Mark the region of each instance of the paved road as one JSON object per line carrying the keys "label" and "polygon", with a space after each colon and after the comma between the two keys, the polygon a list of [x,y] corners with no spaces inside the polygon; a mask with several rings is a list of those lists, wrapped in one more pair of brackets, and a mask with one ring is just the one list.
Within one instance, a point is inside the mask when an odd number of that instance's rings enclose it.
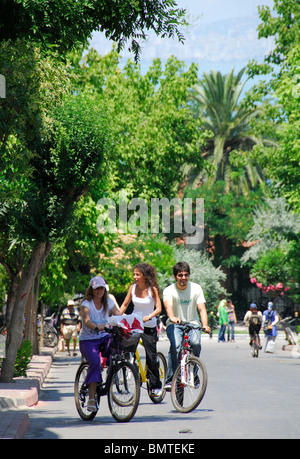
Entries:
{"label": "paved road", "polygon": [[[117,423],[112,417],[108,409],[106,397],[101,402],[101,410],[92,422],[84,422],[79,418],[74,404],[73,387],[75,374],[80,360],[79,356],[70,358],[60,353],[55,355],[52,367],[40,395],[41,400],[35,408],[28,410],[32,427],[27,438],[34,439],[155,439],[170,439],[186,441],[197,439],[300,438],[300,395],[299,391],[300,369],[300,359],[281,349],[284,339],[279,337],[277,343],[277,352],[273,354],[263,354],[257,359],[251,358],[247,336],[241,337],[234,343],[217,343],[216,338],[210,339],[206,335],[203,339],[202,358],[205,362],[208,370],[208,387],[204,398],[198,409],[191,413],[181,414],[174,410],[168,392],[162,404],[154,405],[149,399],[146,390],[142,390],[140,406],[134,418],[128,423]],[[167,355],[168,341],[159,341],[159,349]]]}

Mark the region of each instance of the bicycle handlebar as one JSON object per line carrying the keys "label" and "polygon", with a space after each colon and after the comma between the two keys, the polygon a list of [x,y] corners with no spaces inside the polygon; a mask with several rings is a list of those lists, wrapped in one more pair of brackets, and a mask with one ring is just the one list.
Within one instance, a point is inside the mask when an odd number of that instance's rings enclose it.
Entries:
{"label": "bicycle handlebar", "polygon": [[182,325],[187,329],[199,329],[200,331],[204,331],[205,333],[205,328],[199,325],[195,324],[185,321],[182,321],[177,325]]}

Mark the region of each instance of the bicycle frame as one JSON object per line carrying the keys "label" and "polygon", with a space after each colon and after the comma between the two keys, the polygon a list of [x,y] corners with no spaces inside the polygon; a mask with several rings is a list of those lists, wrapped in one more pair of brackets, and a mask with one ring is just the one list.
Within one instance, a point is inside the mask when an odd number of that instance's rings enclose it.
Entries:
{"label": "bicycle frame", "polygon": [[[145,361],[145,365],[144,369],[143,366],[137,349],[136,348],[135,354],[135,358],[139,368],[140,375],[141,381],[142,383],[147,382],[147,366]],[[142,344],[140,340],[139,344]]]}
{"label": "bicycle frame", "polygon": [[191,385],[192,387],[194,384],[194,376],[193,372],[190,372],[190,374],[188,374],[186,362],[187,360],[187,356],[192,354],[192,349],[189,340],[189,336],[187,331],[184,331],[182,341],[179,361],[181,366],[181,386]]}
{"label": "bicycle frame", "polygon": [[[140,357],[140,356],[138,352],[138,349],[136,349],[135,354],[136,363],[138,364],[140,375],[140,379],[142,383],[146,383],[147,381],[147,365],[145,360],[145,364],[144,368]],[[141,340],[140,339],[139,344],[143,346],[143,344]],[[161,369],[159,369],[160,373],[160,377],[161,377],[163,373],[162,374]]]}
{"label": "bicycle frame", "polygon": [[[77,411],[83,420],[92,420],[95,416],[98,410],[101,397],[107,395],[109,408],[113,417],[119,422],[127,422],[133,417],[138,407],[140,395],[140,385],[137,371],[133,364],[128,362],[123,353],[122,348],[116,337],[116,333],[112,330],[106,330],[112,334],[114,351],[107,366],[103,362],[101,372],[105,367],[107,371],[103,382],[97,384],[96,391],[96,410],[88,413],[87,412],[86,398],[88,397],[88,388],[85,382],[86,375],[84,372],[88,367],[88,363],[83,361],[77,371],[75,379],[75,400]],[[82,374],[84,379],[81,381]]]}

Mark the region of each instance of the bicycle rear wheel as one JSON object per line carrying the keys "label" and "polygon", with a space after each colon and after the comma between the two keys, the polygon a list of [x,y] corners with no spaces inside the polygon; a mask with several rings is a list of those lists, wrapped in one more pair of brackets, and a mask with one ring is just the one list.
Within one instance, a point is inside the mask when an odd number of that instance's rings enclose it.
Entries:
{"label": "bicycle rear wheel", "polygon": [[259,349],[257,335],[255,334],[252,340],[251,349],[252,357],[254,358],[258,358],[259,353]]}
{"label": "bicycle rear wheel", "polygon": [[[74,390],[75,402],[76,408],[81,418],[86,421],[92,420],[96,416],[97,412],[89,412],[87,409],[87,404],[89,396],[88,395],[88,389],[85,383],[85,381],[88,369],[89,363],[85,362],[80,365],[78,369],[75,377]],[[99,407],[100,399],[99,395],[97,398],[98,407]]]}
{"label": "bicycle rear wheel", "polygon": [[152,391],[150,390],[148,382],[147,381],[147,386],[148,394],[152,402],[156,404],[161,403],[165,396],[166,392],[164,388],[165,383],[167,375],[167,364],[165,356],[160,352],[157,352],[157,358],[159,366],[159,377],[162,384],[162,393],[160,396],[156,396],[152,395]]}
{"label": "bicycle rear wheel", "polygon": [[108,403],[110,411],[114,419],[119,422],[127,422],[131,420],[137,410],[140,398],[140,385],[139,376],[133,364],[127,361],[123,361],[115,366],[113,369],[112,379],[108,393]]}
{"label": "bicycle rear wheel", "polygon": [[188,355],[183,369],[180,362],[173,376],[171,388],[171,400],[176,410],[185,413],[192,411],[199,405],[203,398],[207,387],[207,371],[203,362],[197,357],[190,355]]}

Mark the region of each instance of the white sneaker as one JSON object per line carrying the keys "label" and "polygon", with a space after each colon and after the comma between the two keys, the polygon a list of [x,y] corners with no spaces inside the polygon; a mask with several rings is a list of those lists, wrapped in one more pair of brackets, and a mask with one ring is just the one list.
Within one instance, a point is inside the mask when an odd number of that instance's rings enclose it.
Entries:
{"label": "white sneaker", "polygon": [[156,389],[152,389],[152,391],[151,391],[153,396],[158,397],[160,397],[162,394],[162,390],[157,388]]}
{"label": "white sneaker", "polygon": [[98,411],[97,408],[96,400],[94,399],[89,399],[87,406],[87,411],[92,412],[96,412]]}

